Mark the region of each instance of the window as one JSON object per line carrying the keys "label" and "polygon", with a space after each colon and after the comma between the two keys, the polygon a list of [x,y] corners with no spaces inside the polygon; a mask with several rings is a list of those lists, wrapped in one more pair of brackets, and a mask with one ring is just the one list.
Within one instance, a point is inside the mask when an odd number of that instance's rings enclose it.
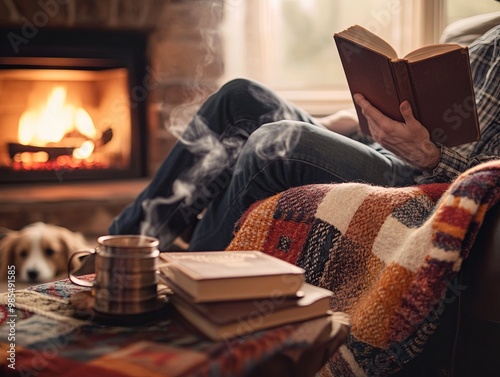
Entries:
{"label": "window", "polygon": [[[248,77],[264,83],[314,114],[325,114],[352,105],[340,60],[333,39],[333,33],[357,23],[377,34],[386,40],[402,55],[422,45],[436,42],[445,25],[450,21],[473,14],[483,13],[500,8],[495,1],[442,0],[252,0],[225,0],[225,81],[235,77]],[[489,7],[481,3],[493,3]]]}

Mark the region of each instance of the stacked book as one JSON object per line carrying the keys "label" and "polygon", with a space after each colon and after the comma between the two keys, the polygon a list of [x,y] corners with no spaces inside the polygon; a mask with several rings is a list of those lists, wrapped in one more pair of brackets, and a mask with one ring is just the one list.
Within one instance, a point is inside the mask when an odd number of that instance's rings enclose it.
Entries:
{"label": "stacked book", "polygon": [[213,340],[221,340],[280,325],[311,319],[317,317],[331,315],[329,308],[331,291],[305,283],[303,269],[287,262],[258,251],[237,251],[227,252],[213,251],[209,252],[177,252],[160,254],[159,274],[160,282],[168,286],[172,292],[169,300],[181,315],[208,337]]}

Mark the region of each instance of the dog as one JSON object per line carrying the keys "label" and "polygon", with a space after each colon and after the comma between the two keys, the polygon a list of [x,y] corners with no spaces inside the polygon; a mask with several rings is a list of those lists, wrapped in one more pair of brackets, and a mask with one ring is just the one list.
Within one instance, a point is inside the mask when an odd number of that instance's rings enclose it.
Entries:
{"label": "dog", "polygon": [[63,277],[67,277],[69,257],[75,252],[80,250],[89,249],[89,245],[83,235],[79,232],[73,232],[66,228],[41,222],[36,222],[17,231],[7,229],[3,230],[3,237],[0,241],[0,280],[7,280],[7,275],[11,274],[14,268],[16,281],[31,283],[43,283]]}

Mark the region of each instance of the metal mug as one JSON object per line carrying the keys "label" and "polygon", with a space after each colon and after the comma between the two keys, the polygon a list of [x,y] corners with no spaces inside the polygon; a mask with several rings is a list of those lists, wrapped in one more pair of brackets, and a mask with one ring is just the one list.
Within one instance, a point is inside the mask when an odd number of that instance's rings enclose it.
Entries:
{"label": "metal mug", "polygon": [[97,238],[98,246],[93,249],[80,251],[72,255],[69,261],[70,267],[74,259],[86,255],[93,255],[95,259],[95,281],[90,281],[82,279],[74,275],[72,271],[69,272],[69,279],[75,284],[88,287],[93,287],[95,291],[94,309],[99,312],[107,314],[137,314],[149,311],[156,307],[157,271],[159,251],[158,247],[159,241],[153,237],[134,235],[110,235]]}

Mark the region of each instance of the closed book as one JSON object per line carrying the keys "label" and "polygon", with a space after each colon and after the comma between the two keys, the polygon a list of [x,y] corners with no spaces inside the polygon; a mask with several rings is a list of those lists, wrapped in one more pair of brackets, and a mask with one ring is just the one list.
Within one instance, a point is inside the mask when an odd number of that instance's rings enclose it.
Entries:
{"label": "closed book", "polygon": [[277,326],[306,320],[331,314],[330,307],[331,291],[305,283],[301,286],[302,297],[289,299],[285,298],[275,301],[267,299],[255,299],[242,304],[240,301],[232,302],[210,303],[196,304],[175,293],[168,299],[182,316],[209,338],[213,340],[218,340],[241,336],[253,332]]}
{"label": "closed book", "polygon": [[[360,26],[356,25],[333,35],[344,70],[351,94],[360,93],[385,115],[400,122],[404,122],[399,107],[404,100],[408,100],[412,108],[414,116],[428,129],[432,141],[451,147],[479,140],[480,134],[469,57],[468,48],[455,44],[439,44],[424,46],[400,58],[392,47],[381,38]],[[370,136],[368,123],[359,106],[355,103],[357,114],[362,132]]]}
{"label": "closed book", "polygon": [[167,279],[179,287],[191,297],[193,302],[203,302],[237,300],[270,297],[278,295],[285,296],[295,295],[304,282],[304,269],[259,251],[210,251],[208,252],[176,252],[160,254],[159,277]]}
{"label": "closed book", "polygon": [[169,287],[174,296],[173,301],[180,299],[195,306],[198,311],[218,324],[227,323],[249,315],[249,313],[267,313],[298,305],[299,300],[304,297],[308,284],[306,283],[297,291],[295,295],[291,295],[283,296],[279,295],[261,298],[241,300],[222,301],[195,303],[192,298],[184,291],[166,278],[164,278],[160,281]]}

